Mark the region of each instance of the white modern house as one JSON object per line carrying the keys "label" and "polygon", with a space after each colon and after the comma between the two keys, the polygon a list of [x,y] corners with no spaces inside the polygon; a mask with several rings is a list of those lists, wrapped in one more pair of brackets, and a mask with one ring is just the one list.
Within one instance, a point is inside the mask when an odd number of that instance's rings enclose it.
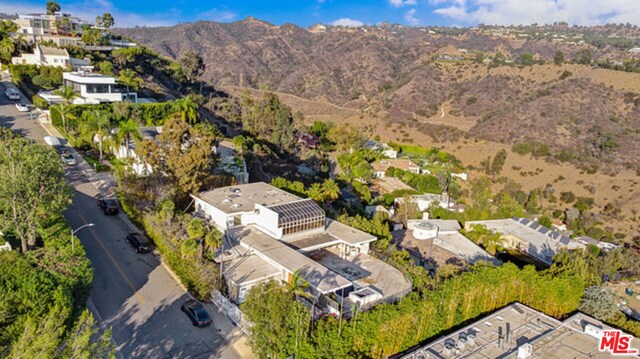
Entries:
{"label": "white modern house", "polygon": [[82,26],[89,23],[81,19],[61,12],[57,12],[53,14],[27,14],[19,15],[15,22],[18,26],[18,33],[25,35],[30,42],[43,41],[49,40],[52,37],[58,36],[71,37],[76,37],[82,34]]}
{"label": "white modern house", "polygon": [[57,67],[78,69],[90,67],[90,62],[86,60],[71,58],[66,49],[44,46],[45,45],[36,44],[33,53],[24,53],[17,57],[12,57],[12,64],[23,65],[50,66]]}
{"label": "white modern house", "polygon": [[230,299],[237,303],[243,302],[250,288],[259,283],[270,280],[290,282],[294,273],[298,272],[309,285],[309,293],[315,297],[313,301],[319,309],[334,313],[341,302],[346,303],[343,308],[350,308],[353,303],[362,309],[378,303],[395,301],[408,293],[412,286],[398,269],[369,255],[369,247],[376,237],[325,217],[323,209],[310,199],[304,199],[265,183],[261,182],[220,188],[193,195],[196,213],[207,220],[224,233],[223,249],[216,259],[227,282]]}
{"label": "white modern house", "polygon": [[127,101],[137,102],[137,92],[127,92],[126,88],[121,85],[117,84],[116,79],[111,76],[83,71],[67,72],[63,73],[63,84],[72,88],[77,91],[80,97],[74,99],[74,103],[81,104],[92,104]]}

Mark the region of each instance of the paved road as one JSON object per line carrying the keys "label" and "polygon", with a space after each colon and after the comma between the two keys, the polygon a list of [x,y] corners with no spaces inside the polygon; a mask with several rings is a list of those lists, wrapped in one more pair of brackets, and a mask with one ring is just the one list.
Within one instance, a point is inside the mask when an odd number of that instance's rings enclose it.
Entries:
{"label": "paved road", "polygon": [[[84,228],[77,233],[94,268],[95,278],[90,298],[103,324],[113,328],[113,336],[121,358],[241,358],[214,326],[207,328],[195,328],[180,310],[181,303],[188,299],[188,295],[161,264],[160,260],[152,253],[136,255],[125,240],[126,234],[133,230],[128,222],[117,216],[104,216],[99,210],[94,199],[97,189],[77,167],[66,168],[66,174],[75,191],[73,203],[64,214],[73,229],[87,223],[95,223],[94,227]],[[48,135],[37,120],[30,120],[28,114],[18,112],[13,103],[4,96],[5,84],[0,85],[0,125],[9,127],[32,139],[39,140]],[[217,313],[212,313],[216,322]]]}

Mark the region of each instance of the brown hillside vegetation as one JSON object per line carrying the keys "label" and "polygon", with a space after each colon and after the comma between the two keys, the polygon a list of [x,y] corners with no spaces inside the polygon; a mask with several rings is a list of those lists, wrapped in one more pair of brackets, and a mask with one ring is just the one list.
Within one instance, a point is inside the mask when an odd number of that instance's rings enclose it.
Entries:
{"label": "brown hillside vegetation", "polygon": [[[223,90],[237,95],[247,89],[256,94],[263,91],[274,92],[295,111],[305,114],[306,121],[321,120],[354,124],[371,136],[378,134],[384,139],[440,147],[452,152],[467,165],[476,165],[499,150],[520,144],[537,152],[538,158],[510,152],[504,174],[531,188],[551,183],[557,191],[572,191],[579,195],[594,197],[598,206],[613,204],[623,210],[616,218],[607,218],[607,225],[626,233],[637,233],[636,209],[640,203],[636,179],[640,164],[640,74],[596,67],[612,61],[623,62],[633,57],[626,51],[628,43],[608,43],[609,36],[639,38],[638,29],[623,26],[472,29],[410,28],[393,25],[369,26],[356,29],[328,26],[326,31],[311,31],[289,24],[277,26],[251,18],[233,23],[196,22],[161,28],[122,29],[118,32],[174,59],[190,49],[203,55],[207,67],[203,78]],[[591,65],[578,64],[580,51],[589,51]],[[554,65],[554,55],[561,50],[569,63]],[[531,54],[535,64],[521,62],[521,56]],[[564,31],[566,42],[550,34],[554,31]]]}

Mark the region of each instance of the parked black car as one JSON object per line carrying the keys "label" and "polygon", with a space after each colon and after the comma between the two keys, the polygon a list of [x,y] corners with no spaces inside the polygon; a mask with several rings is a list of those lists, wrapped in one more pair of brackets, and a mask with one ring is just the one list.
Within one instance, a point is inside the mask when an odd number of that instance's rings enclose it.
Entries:
{"label": "parked black car", "polygon": [[98,205],[105,215],[116,215],[118,212],[118,204],[117,200],[113,199],[104,199],[102,198],[97,200]]}
{"label": "parked black car", "polygon": [[126,238],[129,243],[133,246],[137,253],[145,253],[150,251],[151,250],[151,246],[147,238],[145,238],[142,234],[138,233],[129,233]]}
{"label": "parked black car", "polygon": [[212,324],[212,320],[206,310],[201,303],[195,300],[189,300],[181,305],[181,310],[186,313],[189,318],[192,322],[194,326],[201,327],[205,327]]}

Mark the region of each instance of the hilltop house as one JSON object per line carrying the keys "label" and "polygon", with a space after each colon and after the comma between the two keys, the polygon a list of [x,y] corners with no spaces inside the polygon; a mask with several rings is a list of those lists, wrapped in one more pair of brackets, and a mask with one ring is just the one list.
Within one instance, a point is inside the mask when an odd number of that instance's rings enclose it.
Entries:
{"label": "hilltop house", "polygon": [[548,228],[526,218],[515,218],[494,220],[476,221],[467,221],[465,224],[465,229],[470,230],[476,225],[482,225],[493,232],[501,234],[502,240],[502,245],[506,248],[514,249],[531,257],[549,266],[553,263],[552,259],[559,251],[564,249],[568,250],[583,249],[585,245],[562,234],[554,231]]}
{"label": "hilltop house", "polygon": [[[488,262],[495,265],[501,265],[500,261],[467,238],[460,231],[461,227],[457,221],[453,220],[429,219],[423,219],[421,220],[409,220],[407,223],[407,230],[404,236],[399,242],[400,247],[407,250],[416,264],[424,266],[428,269],[432,269],[445,263],[453,263],[455,259],[472,264],[480,260]],[[442,252],[438,255],[434,255],[434,248]]]}
{"label": "hilltop house", "polygon": [[44,46],[36,43],[33,54],[25,53],[22,54],[18,57],[13,57],[11,60],[13,64],[24,65],[49,66],[78,69],[90,67],[90,62],[86,60],[71,58],[66,49],[57,48]]}
{"label": "hilltop house", "polygon": [[420,168],[417,164],[412,161],[408,159],[384,159],[372,164],[373,174],[373,178],[384,178],[388,169],[392,167],[411,172],[416,174],[420,174]]}
{"label": "hilltop house", "polygon": [[397,159],[398,151],[394,149],[386,143],[380,143],[374,140],[367,140],[362,148],[373,150],[371,151],[380,151],[384,157],[395,159],[396,157]]}
{"label": "hilltop house", "polygon": [[22,34],[30,43],[39,42],[51,41],[60,46],[78,46],[82,44],[80,36],[82,34],[83,26],[89,23],[79,18],[60,12],[54,14],[28,14],[18,15],[18,19],[14,21],[18,26],[17,34]]}
{"label": "hilltop house", "polygon": [[406,200],[410,202],[415,204],[420,212],[424,212],[428,210],[432,205],[436,205],[444,209],[454,212],[464,212],[465,208],[463,205],[458,205],[455,200],[451,199],[445,191],[441,194],[436,194],[428,193],[417,195],[412,195],[407,197],[406,199],[402,197],[394,199],[394,205],[398,206]]}
{"label": "hilltop house", "polygon": [[345,316],[353,304],[363,309],[379,303],[395,301],[410,291],[411,285],[397,269],[369,255],[369,247],[376,237],[325,217],[324,211],[312,199],[304,199],[267,184],[263,182],[220,188],[193,195],[196,213],[203,217],[224,233],[223,250],[216,259],[227,282],[230,299],[237,303],[243,302],[250,288],[259,283],[272,279],[288,283],[297,271],[309,285],[309,292],[315,305],[326,313],[337,313],[343,307]]}

